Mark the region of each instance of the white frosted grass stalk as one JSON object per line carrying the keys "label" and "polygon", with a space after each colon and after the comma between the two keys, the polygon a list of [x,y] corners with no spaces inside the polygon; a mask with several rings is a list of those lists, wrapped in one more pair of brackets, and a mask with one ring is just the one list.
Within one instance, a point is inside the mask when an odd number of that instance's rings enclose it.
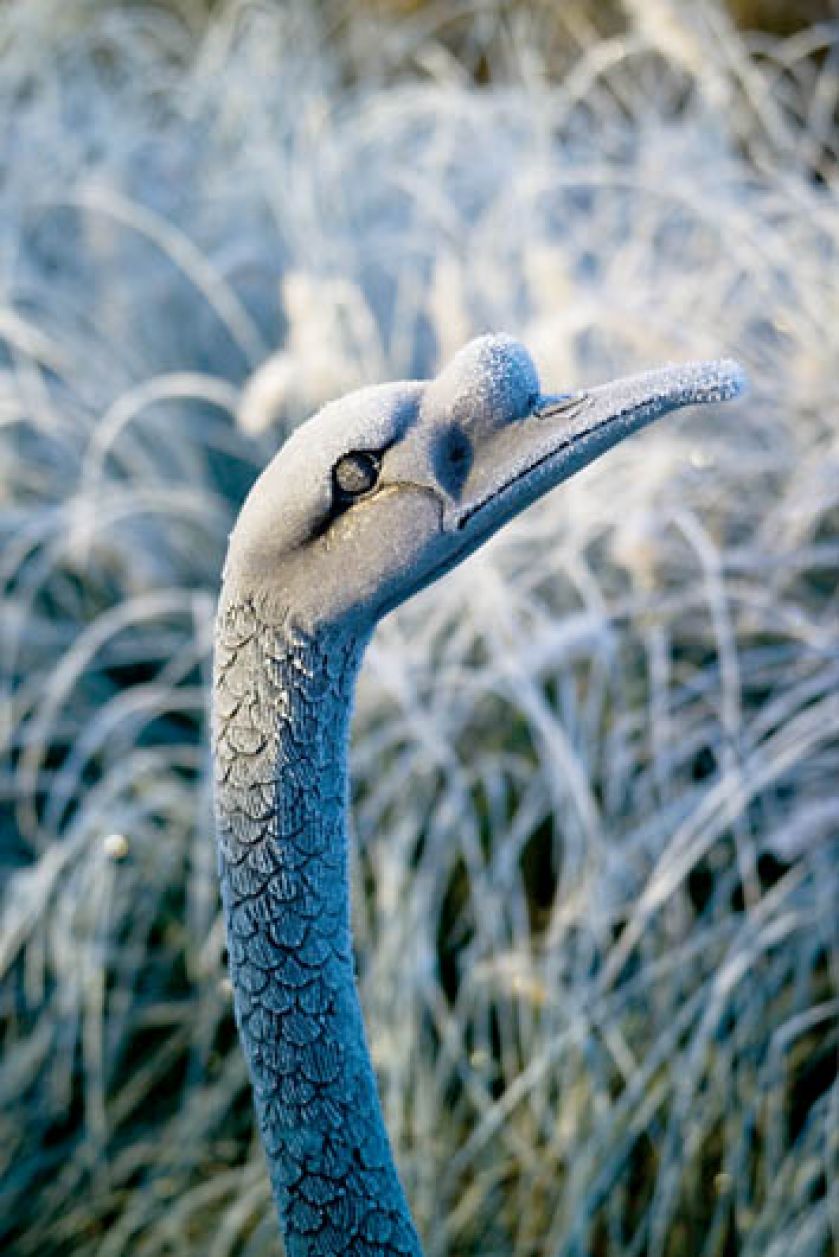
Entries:
{"label": "white frosted grass stalk", "polygon": [[[232,1036],[208,830],[204,702],[210,609],[226,534],[246,484],[294,420],[356,380],[425,371],[471,332],[502,326],[534,344],[549,388],[577,387],[659,360],[737,353],[750,369],[756,394],[736,412],[685,414],[612,454],[379,632],[363,675],[354,727],[355,904],[361,980],[388,1120],[430,1253],[674,1255],[674,1222],[698,1217],[690,1251],[722,1257],[733,1224],[743,1251],[822,1253],[829,1241],[837,1083],[807,1092],[806,1061],[836,1052],[836,688],[837,250],[835,31],[825,26],[784,41],[741,41],[707,3],[696,17],[662,4],[681,31],[650,22],[604,41],[569,7],[507,16],[475,3],[465,58],[488,63],[502,87],[472,89],[462,66],[436,51],[446,18],[436,10],[387,31],[356,14],[330,49],[305,6],[227,6],[201,42],[156,10],[109,12],[31,0],[0,17],[7,44],[0,84],[8,171],[0,230],[0,699],[3,896],[0,925],[5,1048],[0,1076],[0,1227],[17,1226],[20,1253],[268,1255],[277,1247],[260,1155],[248,1136],[245,1070]],[[258,405],[259,444],[235,429],[248,369],[283,369]],[[554,21],[557,82],[542,72],[546,20]]]}
{"label": "white frosted grass stalk", "polygon": [[169,256],[176,267],[193,282],[198,291],[216,313],[253,367],[265,356],[268,347],[247,311],[216,268],[209,264],[204,255],[184,233],[146,207],[122,197],[109,188],[87,188],[72,198],[68,197],[66,203],[93,213],[102,213],[145,237]]}
{"label": "white frosted grass stalk", "polygon": [[[79,496],[83,501],[86,493],[96,492],[96,481],[104,479],[103,468],[106,459],[113,456],[113,445],[124,440],[123,434],[128,425],[137,423],[147,409],[161,402],[192,399],[196,402],[206,402],[235,417],[238,406],[239,393],[226,381],[193,373],[174,373],[146,380],[118,397],[102,416],[92,434],[84,458]],[[131,459],[126,468],[129,472],[158,474],[158,465],[150,460],[154,452],[144,455],[142,441],[135,441]],[[182,469],[188,477],[197,479],[201,472],[192,463]],[[182,459],[190,450],[176,447],[171,455]]]}

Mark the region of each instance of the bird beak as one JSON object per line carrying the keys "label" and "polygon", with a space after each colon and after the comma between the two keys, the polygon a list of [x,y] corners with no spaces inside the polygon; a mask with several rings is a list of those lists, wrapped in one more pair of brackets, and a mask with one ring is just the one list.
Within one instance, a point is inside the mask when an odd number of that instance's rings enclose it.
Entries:
{"label": "bird beak", "polygon": [[621,379],[586,391],[560,396],[541,396],[527,415],[483,435],[473,450],[473,460],[457,500],[446,513],[446,528],[478,543],[519,512],[626,437],[670,411],[691,404],[728,401],[746,389],[746,375],[736,362],[726,360],[668,367]]}

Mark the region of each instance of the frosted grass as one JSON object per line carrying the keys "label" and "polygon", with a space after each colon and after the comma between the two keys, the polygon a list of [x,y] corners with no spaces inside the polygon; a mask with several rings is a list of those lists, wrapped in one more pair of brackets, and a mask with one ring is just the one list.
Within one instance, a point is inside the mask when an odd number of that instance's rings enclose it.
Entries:
{"label": "frosted grass", "polygon": [[[553,391],[674,360],[737,356],[753,379],[747,402],[670,417],[562,488],[456,573],[382,625],[366,661],[354,726],[355,911],[361,985],[389,1128],[429,1254],[823,1256],[839,1248],[836,923],[839,750],[839,320],[836,27],[819,27],[781,43],[739,38],[714,4],[626,3],[623,22],[600,34],[571,7],[555,18],[473,5],[454,60],[441,13],[381,30],[357,15],[329,45],[323,33],[347,11],[233,6],[202,36],[157,11],[26,0],[0,13],[3,212],[0,218],[0,706],[3,899],[1,917],[0,1236],[8,1252],[146,1257],[277,1253],[278,1239],[231,1017],[216,896],[205,729],[213,605],[226,536],[247,486],[288,428],[327,398],[364,381],[430,372],[474,332],[503,327],[530,344]],[[468,85],[483,57],[494,87]]]}

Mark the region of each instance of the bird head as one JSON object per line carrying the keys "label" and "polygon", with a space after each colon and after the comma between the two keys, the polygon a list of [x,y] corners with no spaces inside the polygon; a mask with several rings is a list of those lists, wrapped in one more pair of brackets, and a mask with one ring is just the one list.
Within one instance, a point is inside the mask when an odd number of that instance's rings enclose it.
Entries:
{"label": "bird head", "polygon": [[486,335],[467,344],[434,380],[386,384],[357,391],[330,403],[295,431],[252,487],[232,534],[225,574],[225,592],[232,597],[245,593],[294,618],[306,629],[336,628],[365,638],[383,615],[458,564],[518,513],[627,436],[679,406],[730,399],[741,392],[746,381],[738,364],[728,361],[667,367],[586,390],[557,395],[543,393],[530,354],[511,336]]}

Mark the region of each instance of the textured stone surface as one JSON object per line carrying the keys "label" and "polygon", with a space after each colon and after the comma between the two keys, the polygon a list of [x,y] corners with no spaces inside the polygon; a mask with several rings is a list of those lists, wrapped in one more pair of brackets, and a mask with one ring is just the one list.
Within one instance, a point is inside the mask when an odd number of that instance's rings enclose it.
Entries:
{"label": "textured stone surface", "polygon": [[346,812],[346,748],[351,695],[362,649],[344,641],[306,638],[287,620],[279,626],[265,623],[251,601],[225,607],[220,614],[216,644],[214,748],[219,859],[237,1022],[249,1063],[257,1112],[289,1256],[354,1253],[364,1257],[419,1254],[420,1247],[391,1157],[366,1044],[354,979],[349,917]]}
{"label": "textured stone surface", "polygon": [[[485,335],[465,345],[433,382],[405,382],[358,391],[325,407],[290,439],[254,484],[231,537],[217,628],[215,665],[214,752],[221,877],[238,1027],[250,1066],[255,1102],[287,1248],[292,1257],[349,1252],[363,1255],[420,1253],[419,1244],[389,1149],[354,983],[347,868],[347,740],[353,687],[364,646],[381,615],[451,569],[516,514],[627,436],[678,406],[734,398],[746,383],[733,362],[692,363],[650,372],[570,395],[544,395],[526,347],[506,335]],[[336,472],[349,458],[367,469],[356,492]]]}

